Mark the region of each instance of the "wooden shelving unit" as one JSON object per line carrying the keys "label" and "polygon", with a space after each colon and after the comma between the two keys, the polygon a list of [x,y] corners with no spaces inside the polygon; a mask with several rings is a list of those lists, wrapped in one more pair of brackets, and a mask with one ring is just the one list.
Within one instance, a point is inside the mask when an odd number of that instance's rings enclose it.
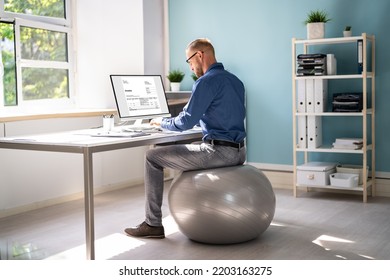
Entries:
{"label": "wooden shelving unit", "polygon": [[[336,189],[355,191],[362,192],[363,202],[367,202],[367,198],[370,188],[372,196],[375,196],[375,36],[364,33],[361,36],[307,40],[292,39],[292,71],[293,125],[293,147],[294,183],[294,196],[297,196],[297,190],[302,187],[309,188]],[[368,153],[371,153],[370,174],[370,179],[363,180],[363,184],[355,188],[342,188],[329,185],[320,186],[300,185],[297,184],[297,157],[298,153],[304,153],[304,163],[308,162],[308,153],[331,153],[362,154],[363,178],[368,178],[367,174],[368,158]],[[327,112],[309,113],[297,112],[297,81],[306,79],[321,80],[329,80],[327,81],[347,79],[361,81],[362,85],[363,105],[362,112],[344,113]],[[297,146],[297,116],[313,116],[324,117],[347,118],[358,118],[362,119],[362,125],[363,145],[362,149],[357,150],[343,149],[334,149],[331,147],[321,146],[317,148],[303,148]],[[328,45],[352,43],[357,43],[360,39],[363,43],[362,46],[363,66],[361,74],[356,73],[337,75],[301,76],[297,76],[297,46],[303,46],[303,53],[308,55],[310,46],[319,45]],[[331,127],[323,127],[323,133],[330,131]],[[370,55],[370,67],[368,67],[368,55]],[[370,87],[368,85],[368,80],[371,80]],[[368,101],[370,101],[370,109],[368,106]],[[341,134],[340,137],[345,137]],[[367,136],[370,135],[370,140]]]}

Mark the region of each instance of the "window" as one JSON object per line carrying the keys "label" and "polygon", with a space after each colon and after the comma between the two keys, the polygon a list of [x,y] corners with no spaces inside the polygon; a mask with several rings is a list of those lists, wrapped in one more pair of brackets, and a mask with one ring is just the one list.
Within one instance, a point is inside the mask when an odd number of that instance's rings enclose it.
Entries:
{"label": "window", "polygon": [[2,60],[0,60],[0,73],[2,77],[2,85],[0,82],[0,95],[4,100],[4,105],[16,105],[16,74],[15,55],[14,32],[14,27],[12,23],[6,22],[0,22],[0,36],[1,40],[0,44],[0,48],[2,55]]}
{"label": "window", "polygon": [[72,96],[73,71],[71,49],[71,33],[68,0],[0,0],[0,41],[2,64],[0,62],[0,74],[3,73],[2,88],[0,85],[0,95],[4,106],[22,106],[39,103],[48,105],[59,104],[63,105],[71,102]]}
{"label": "window", "polygon": [[27,17],[39,17],[46,18],[47,21],[55,22],[56,21],[61,22],[61,20],[66,20],[66,8],[65,6],[67,1],[61,0],[3,0],[2,2],[4,12],[16,15]]}

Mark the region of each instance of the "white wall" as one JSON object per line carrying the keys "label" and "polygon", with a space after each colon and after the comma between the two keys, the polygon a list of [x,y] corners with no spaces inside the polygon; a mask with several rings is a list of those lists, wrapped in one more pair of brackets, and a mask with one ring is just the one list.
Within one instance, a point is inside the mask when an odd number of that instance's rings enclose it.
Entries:
{"label": "white wall", "polygon": [[[10,150],[0,149],[0,217],[72,199],[82,198],[83,192],[83,160],[81,154],[72,154],[52,152]],[[95,154],[93,159],[94,169],[94,180],[95,192],[109,189],[138,184],[143,181],[143,171],[144,153],[148,146]],[[44,133],[62,130],[69,130],[100,126],[102,117],[89,117],[67,118],[22,121],[5,123],[0,125],[5,127],[6,135],[10,137],[26,134]]]}
{"label": "white wall", "polygon": [[[116,108],[108,75],[126,73],[142,74],[146,72],[160,72],[163,68],[163,29],[158,28],[162,19],[162,5],[159,0],[113,0],[109,1],[97,0],[72,1],[74,9],[73,13],[75,32],[74,41],[76,64],[76,81],[77,103],[82,108]],[[81,155],[47,152],[0,150],[0,216],[10,214],[59,201],[80,197],[83,191],[83,172]],[[139,183],[143,181],[144,152],[148,147],[135,148],[94,154],[94,180],[95,188],[107,188]],[[101,117],[91,117],[87,118],[70,118],[12,122],[5,124],[6,136],[84,128],[101,125]],[[0,137],[3,132],[4,124],[0,124]]]}
{"label": "white wall", "polygon": [[75,27],[77,31],[74,44],[76,49],[77,63],[76,82],[78,90],[78,100],[80,107],[87,108],[114,108],[115,104],[109,78],[109,74],[122,74],[126,73],[141,74],[144,72],[144,50],[143,5],[142,0],[113,0],[109,1],[99,0],[85,0],[81,1],[74,1],[76,6],[76,22]]}
{"label": "white wall", "polygon": [[164,76],[165,69],[164,65],[165,61],[165,54],[169,52],[165,48],[164,39],[164,27],[164,15],[162,12],[164,9],[164,1],[160,0],[143,0],[144,10],[144,17],[143,21],[144,25],[144,62],[145,74],[158,74]]}

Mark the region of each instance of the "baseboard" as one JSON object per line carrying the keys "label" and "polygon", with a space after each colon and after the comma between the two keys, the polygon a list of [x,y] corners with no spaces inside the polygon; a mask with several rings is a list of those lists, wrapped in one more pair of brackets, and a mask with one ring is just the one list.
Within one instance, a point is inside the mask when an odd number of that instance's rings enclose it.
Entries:
{"label": "baseboard", "polygon": [[[0,210],[0,218],[2,218],[30,211],[36,210],[42,208],[51,206],[76,200],[84,198],[84,192],[80,192],[69,195],[41,201],[36,202],[9,209]],[[115,184],[105,185],[107,186],[99,186],[94,188],[94,194],[96,195],[108,192],[130,187],[139,185],[144,182],[141,180],[134,180],[130,181],[127,181]]]}

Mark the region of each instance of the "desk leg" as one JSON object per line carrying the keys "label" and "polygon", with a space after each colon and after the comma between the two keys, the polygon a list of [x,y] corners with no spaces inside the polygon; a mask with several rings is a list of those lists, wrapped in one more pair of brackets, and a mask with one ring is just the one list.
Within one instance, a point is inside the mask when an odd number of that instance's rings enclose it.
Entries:
{"label": "desk leg", "polygon": [[95,239],[94,232],[94,204],[93,181],[93,167],[92,154],[87,146],[83,151],[84,167],[84,188],[85,212],[86,234],[86,250],[88,260],[95,260],[95,248],[94,243]]}

